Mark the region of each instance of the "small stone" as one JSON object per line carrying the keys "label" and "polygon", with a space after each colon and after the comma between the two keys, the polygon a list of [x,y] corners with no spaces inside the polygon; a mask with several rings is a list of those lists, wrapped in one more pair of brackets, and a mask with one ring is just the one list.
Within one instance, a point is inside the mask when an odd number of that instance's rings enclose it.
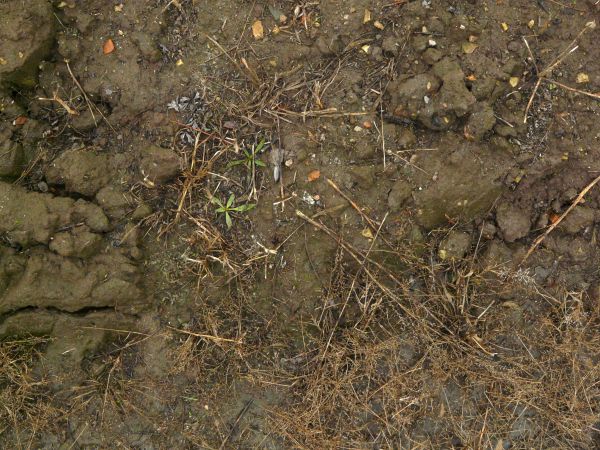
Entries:
{"label": "small stone", "polygon": [[452,259],[461,259],[465,256],[471,245],[471,237],[468,233],[452,230],[448,235],[440,244],[438,254],[441,260]]}
{"label": "small stone", "polygon": [[381,47],[377,46],[372,46],[371,48],[370,55],[371,59],[375,60],[376,61],[382,61],[384,60],[383,55],[383,51]]}
{"label": "small stone", "polygon": [[399,211],[404,204],[410,199],[412,193],[412,189],[409,183],[403,180],[397,180],[393,186],[388,196],[388,205],[391,211],[395,212]]}
{"label": "small stone", "polygon": [[125,216],[129,208],[130,198],[122,190],[115,186],[110,185],[101,189],[96,195],[96,199],[98,203],[109,217],[115,219],[119,219]]}
{"label": "small stone", "polygon": [[432,65],[439,61],[442,57],[443,55],[441,51],[435,48],[428,48],[423,54],[423,59],[427,64]]}
{"label": "small stone", "polygon": [[496,213],[496,221],[502,232],[504,239],[508,242],[513,242],[525,236],[529,233],[531,225],[531,220],[528,214],[510,203],[503,203],[498,206]]}
{"label": "small stone", "polygon": [[49,245],[49,249],[62,256],[69,257],[75,257],[85,259],[97,254],[100,249],[102,242],[102,237],[96,233],[91,233],[87,227],[86,226],[76,227],[70,232],[61,232],[56,234],[52,239]]}
{"label": "small stone", "polygon": [[422,52],[426,50],[428,47],[429,39],[427,36],[419,35],[414,38],[412,44],[414,50],[418,52]]}
{"label": "small stone", "polygon": [[397,43],[397,38],[393,36],[388,36],[383,39],[382,44],[382,49],[385,55],[386,54],[394,56],[397,56],[398,54],[399,49]]}
{"label": "small stone", "polygon": [[103,210],[97,205],[86,201],[82,199],[80,199],[75,202],[73,209],[72,218],[75,223],[83,221],[93,232],[107,232],[110,228],[109,221]]}
{"label": "small stone", "polygon": [[484,222],[481,226],[480,230],[482,238],[488,240],[489,240],[493,239],[496,234],[497,230],[495,225],[490,222]]}
{"label": "small stone", "polygon": [[140,164],[140,169],[145,180],[149,181],[154,184],[162,184],[176,177],[180,172],[180,158],[174,151],[153,145],[144,149],[142,153],[142,158]]}
{"label": "small stone", "polygon": [[590,81],[589,76],[585,73],[582,72],[577,74],[576,81],[579,84],[584,84],[589,82]]}
{"label": "small stone", "polygon": [[144,219],[152,214],[153,212],[152,208],[147,204],[145,203],[141,203],[134,211],[131,216],[133,220],[140,220]]}
{"label": "small stone", "polygon": [[496,123],[495,113],[490,105],[482,102],[475,105],[474,110],[469,119],[465,128],[465,137],[468,139],[478,141],[482,139],[486,133],[492,129]]}
{"label": "small stone", "polygon": [[109,159],[108,155],[96,152],[88,148],[79,148],[81,149],[68,150],[64,152],[55,159],[47,169],[45,173],[46,181],[52,185],[64,185],[67,191],[81,194],[87,196],[93,196],[110,181],[111,175],[109,168]]}
{"label": "small stone", "polygon": [[521,43],[518,41],[514,40],[510,42],[509,42],[507,46],[507,49],[512,52],[519,52],[519,51],[521,48]]}
{"label": "small stone", "polygon": [[399,146],[403,149],[411,148],[417,143],[417,139],[413,131],[409,128],[401,128],[397,135],[398,135],[397,142]]}
{"label": "small stone", "polygon": [[386,27],[379,21],[375,21],[373,24],[375,28],[380,29],[378,30],[382,30]]}
{"label": "small stone", "polygon": [[8,139],[4,143],[0,143],[0,177],[6,177],[11,178],[18,177],[25,168],[25,156],[22,145]]}
{"label": "small stone", "polygon": [[499,124],[495,126],[494,131],[499,135],[503,137],[517,137],[517,132],[516,128],[508,126],[509,125],[503,124]]}
{"label": "small stone", "polygon": [[576,234],[593,225],[595,220],[595,215],[594,210],[584,206],[576,206],[565,218],[558,226],[559,229],[569,234]]}

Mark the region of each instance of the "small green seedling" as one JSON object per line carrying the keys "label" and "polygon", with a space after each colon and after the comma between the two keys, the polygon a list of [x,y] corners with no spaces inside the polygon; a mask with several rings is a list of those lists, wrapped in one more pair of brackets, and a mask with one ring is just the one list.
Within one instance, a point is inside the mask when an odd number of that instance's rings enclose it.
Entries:
{"label": "small green seedling", "polygon": [[256,147],[249,151],[245,149],[242,149],[245,157],[242,159],[232,161],[227,164],[227,169],[235,166],[242,165],[246,166],[250,170],[256,167],[266,167],[266,164],[256,157],[262,151],[265,146],[266,142],[264,138],[263,138]]}
{"label": "small green seedling", "polygon": [[243,213],[252,210],[257,204],[245,204],[237,206],[233,206],[235,202],[235,195],[232,193],[229,197],[225,203],[221,202],[217,197],[212,197],[211,201],[219,207],[215,211],[219,214],[224,214],[226,223],[228,229],[232,228],[232,222],[231,213],[235,212],[238,213]]}

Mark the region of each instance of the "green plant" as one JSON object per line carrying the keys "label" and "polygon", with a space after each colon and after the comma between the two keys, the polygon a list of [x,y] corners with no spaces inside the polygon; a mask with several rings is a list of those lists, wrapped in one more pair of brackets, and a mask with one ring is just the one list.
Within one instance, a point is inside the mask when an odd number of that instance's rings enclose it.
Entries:
{"label": "green plant", "polygon": [[218,214],[223,214],[228,228],[231,228],[232,224],[232,219],[230,213],[236,212],[237,213],[243,213],[251,210],[257,205],[248,203],[241,205],[237,206],[233,206],[235,202],[235,195],[232,193],[229,197],[226,202],[223,202],[216,197],[213,197],[211,201],[219,207],[214,211]]}
{"label": "green plant", "polygon": [[257,155],[262,152],[265,146],[266,142],[264,137],[258,144],[249,151],[245,149],[242,149],[244,156],[244,158],[232,161],[228,163],[226,167],[229,168],[240,165],[244,165],[246,167],[250,170],[252,170],[256,167],[266,167],[266,164],[264,162],[257,158]]}

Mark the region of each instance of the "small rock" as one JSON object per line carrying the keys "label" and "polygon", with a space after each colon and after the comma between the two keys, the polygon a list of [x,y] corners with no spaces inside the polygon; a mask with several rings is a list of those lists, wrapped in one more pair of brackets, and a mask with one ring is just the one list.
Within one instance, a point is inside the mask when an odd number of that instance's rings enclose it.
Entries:
{"label": "small rock", "polygon": [[569,202],[573,200],[577,197],[578,193],[578,192],[574,187],[570,187],[561,195],[561,199],[564,201],[569,201]]}
{"label": "small rock", "polygon": [[395,116],[406,118],[415,119],[420,109],[426,107],[423,98],[434,93],[440,88],[441,82],[436,76],[428,73],[424,74],[420,74],[410,78],[397,80],[390,83],[388,90],[392,97],[392,110]]}
{"label": "small rock", "polygon": [[329,37],[324,35],[318,37],[314,44],[316,49],[324,56],[328,57],[333,56],[339,53],[343,50],[344,46],[338,36]]}
{"label": "small rock", "polygon": [[140,220],[144,219],[152,214],[153,212],[152,208],[147,204],[146,203],[142,203],[135,209],[131,216],[133,220]]}
{"label": "small rock", "polygon": [[569,234],[576,234],[593,225],[595,218],[595,212],[590,208],[582,206],[576,206],[565,218],[558,226],[559,229]]}
{"label": "small rock", "polygon": [[417,143],[417,139],[415,135],[411,129],[403,127],[398,133],[397,142],[401,149],[405,149],[412,148]]}
{"label": "small rock", "polygon": [[369,53],[370,58],[376,61],[380,62],[384,60],[383,55],[383,51],[381,47],[377,46],[372,46]]}
{"label": "small rock", "polygon": [[19,176],[25,167],[25,157],[22,145],[8,139],[0,144],[0,177],[14,178]]}
{"label": "small rock", "polygon": [[515,206],[508,203],[503,203],[498,206],[496,213],[496,221],[503,235],[504,239],[508,242],[513,242],[525,236],[529,233],[531,225],[531,221],[528,214]]}
{"label": "small rock", "polygon": [[435,48],[428,48],[423,54],[423,59],[427,64],[432,65],[439,61],[442,58],[443,54],[441,51]]}
{"label": "small rock", "polygon": [[394,142],[397,140],[399,131],[400,131],[400,127],[397,125],[392,123],[384,122],[382,128],[382,132],[387,143],[388,142]]}
{"label": "small rock", "polygon": [[536,229],[542,229],[546,227],[548,225],[549,221],[549,216],[547,212],[542,212],[539,216],[534,225]]}
{"label": "small rock", "polygon": [[99,252],[102,242],[102,238],[100,235],[90,232],[86,226],[75,227],[71,232],[61,232],[56,234],[52,239],[49,245],[50,250],[55,252],[62,256],[69,257],[75,257],[85,259],[91,257]]}
{"label": "small rock", "polygon": [[515,59],[511,59],[506,62],[502,68],[502,72],[509,76],[519,76],[523,74],[524,67],[522,62]]}
{"label": "small rock", "polygon": [[412,46],[415,51],[420,53],[421,52],[425,51],[429,46],[429,37],[425,35],[418,35],[413,39]]}
{"label": "small rock", "polygon": [[496,86],[496,80],[490,77],[488,78],[477,79],[471,83],[472,87],[471,91],[478,101],[483,101],[487,100],[491,97],[494,90]]}
{"label": "small rock", "polygon": [[131,37],[133,41],[139,49],[143,57],[149,61],[154,63],[160,61],[162,55],[160,50],[157,44],[154,40],[151,34],[145,32],[137,31],[132,33]]}
{"label": "small rock", "polygon": [[395,212],[399,211],[404,204],[411,198],[412,189],[409,183],[403,180],[397,180],[393,186],[388,196],[388,205],[391,211]]}
{"label": "small rock", "polygon": [[110,228],[109,220],[101,208],[94,204],[79,198],[75,203],[73,207],[72,216],[73,221],[76,223],[83,221],[92,231],[100,233],[101,232],[107,232]]}
{"label": "small rock", "polygon": [[512,266],[516,264],[515,261],[513,251],[502,241],[498,239],[494,239],[489,244],[486,251],[485,251],[481,260],[482,267],[487,268],[498,266]]}
{"label": "small rock", "polygon": [[397,43],[397,38],[393,36],[388,36],[383,39],[382,44],[382,49],[385,55],[397,56],[399,51],[399,49]]}
{"label": "small rock", "polygon": [[465,256],[471,245],[471,237],[469,233],[453,230],[448,235],[440,244],[438,254],[441,260],[452,259],[461,259]]}
{"label": "small rock", "polygon": [[92,197],[103,187],[110,181],[111,177],[109,166],[109,159],[108,155],[98,153],[93,150],[86,148],[67,150],[57,157],[48,168],[45,173],[47,184],[64,185],[67,191],[81,194],[87,196]]}
{"label": "small rock", "polygon": [[101,189],[96,195],[96,200],[98,203],[109,217],[115,219],[119,219],[125,216],[129,208],[130,200],[129,196],[116,186],[110,185]]}
{"label": "small rock", "polygon": [[496,119],[492,107],[486,103],[479,103],[475,105],[474,110],[469,119],[465,128],[465,137],[477,141],[481,140],[487,132],[488,132],[493,128],[496,123]]}
{"label": "small rock", "polygon": [[410,78],[397,80],[389,85],[388,90],[391,95],[391,110],[395,116],[403,118],[416,119],[427,128],[438,131],[447,130],[460,118],[469,113],[476,102],[475,98],[465,85],[465,75],[457,61],[447,57],[434,64],[430,73],[420,74]]}
{"label": "small rock", "polygon": [[481,226],[481,235],[483,239],[489,240],[493,239],[496,234],[497,230],[493,223],[488,222],[484,222]]}
{"label": "small rock", "polygon": [[143,177],[156,184],[162,184],[176,177],[180,172],[180,158],[174,151],[153,145],[143,150],[140,166]]}
{"label": "small rock", "polygon": [[509,125],[503,124],[499,124],[494,127],[494,131],[500,136],[505,137],[511,137],[516,138],[518,134],[516,128],[508,126]]}
{"label": "small rock", "polygon": [[514,40],[510,42],[509,42],[507,46],[508,50],[512,52],[519,52],[519,49],[520,51],[522,45],[519,41]]}

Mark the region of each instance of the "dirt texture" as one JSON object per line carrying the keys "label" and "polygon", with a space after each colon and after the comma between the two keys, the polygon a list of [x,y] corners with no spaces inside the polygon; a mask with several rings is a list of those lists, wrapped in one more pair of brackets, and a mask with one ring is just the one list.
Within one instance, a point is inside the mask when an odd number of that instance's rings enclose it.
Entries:
{"label": "dirt texture", "polygon": [[600,448],[600,250],[599,124],[600,102],[600,6],[597,1],[452,0],[160,0],[96,1],[0,0],[0,444],[1,448],[286,449],[448,448],[461,449]]}

